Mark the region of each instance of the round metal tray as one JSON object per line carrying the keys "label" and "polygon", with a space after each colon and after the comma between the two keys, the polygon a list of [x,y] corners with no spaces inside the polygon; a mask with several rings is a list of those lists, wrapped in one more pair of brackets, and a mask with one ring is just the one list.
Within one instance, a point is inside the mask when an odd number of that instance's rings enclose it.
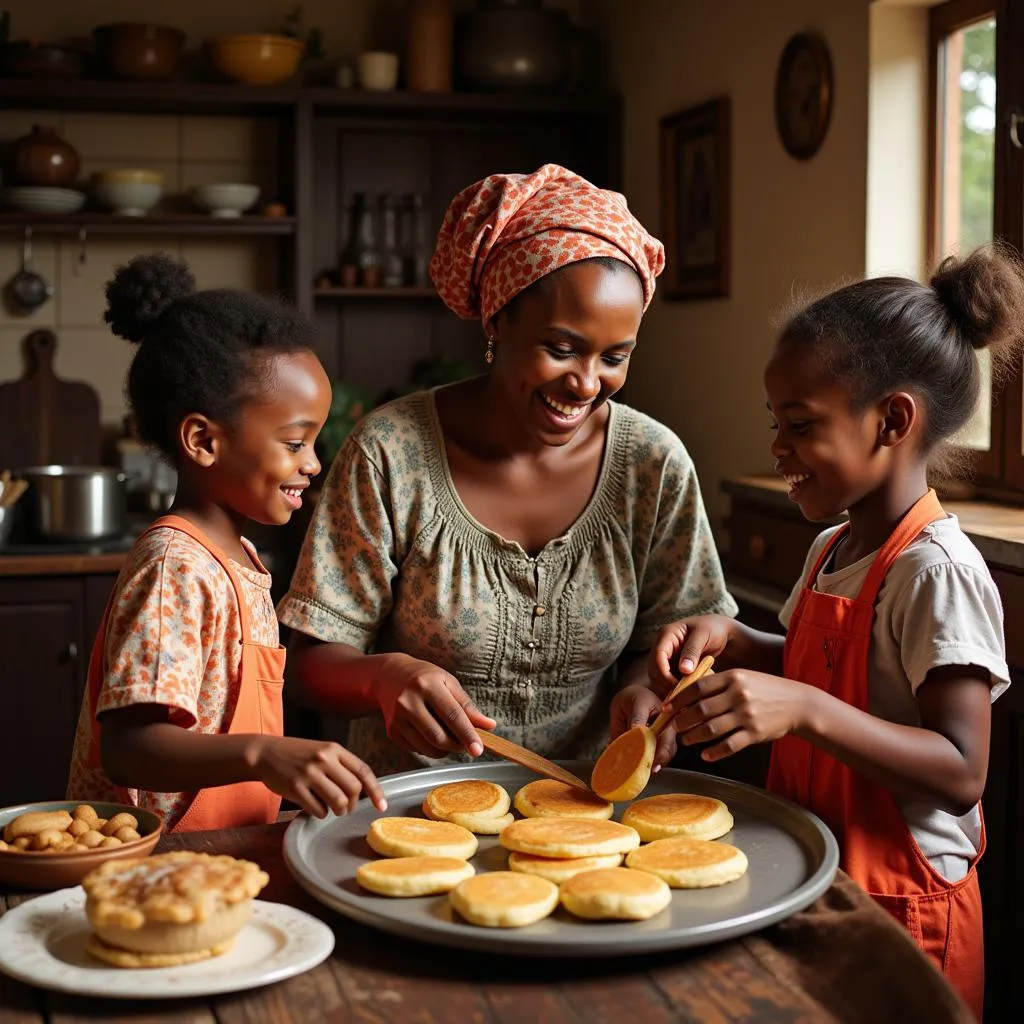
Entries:
{"label": "round metal tray", "polygon": [[[354,879],[358,865],[376,856],[363,838],[377,813],[366,800],[349,816],[322,820],[301,816],[291,823],[284,838],[284,859],[298,883],[320,902],[348,917],[392,933],[450,946],[525,955],[580,956],[633,954],[706,944],[749,933],[781,920],[806,907],[830,886],[840,862],[836,840],[820,819],[792,803],[749,786],[694,772],[666,769],[654,776],[643,796],[686,791],[719,798],[728,805],[735,819],[734,830],[722,839],[741,848],[749,858],[749,872],[739,881],[706,890],[673,890],[671,906],[644,922],[585,922],[560,909],[538,924],[518,929],[488,929],[469,924],[453,913],[447,895],[391,899],[364,891]],[[421,802],[435,786],[466,779],[486,779],[504,786],[510,794],[537,777],[533,772],[509,763],[482,762],[425,769],[381,779],[390,806],[386,814],[422,817]],[[478,873],[506,869],[507,854],[495,837],[479,836],[479,849],[472,861]],[[586,779],[591,765],[566,761],[565,766]],[[615,818],[620,820],[625,804],[617,806]]]}

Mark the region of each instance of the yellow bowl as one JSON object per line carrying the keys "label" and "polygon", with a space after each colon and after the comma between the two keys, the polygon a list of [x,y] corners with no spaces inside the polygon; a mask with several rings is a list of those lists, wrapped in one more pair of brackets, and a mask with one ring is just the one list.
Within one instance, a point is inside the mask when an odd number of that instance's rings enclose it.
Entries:
{"label": "yellow bowl", "polygon": [[[27,889],[50,890],[76,885],[91,871],[105,861],[149,856],[163,832],[163,818],[157,813],[129,805],[94,801],[89,803],[101,817],[108,819],[119,813],[130,813],[138,820],[140,838],[118,846],[62,853],[51,853],[39,851],[0,851],[0,884]],[[22,813],[66,810],[70,813],[84,801],[49,801],[0,808],[0,835],[7,823]]]}
{"label": "yellow bowl", "polygon": [[304,42],[289,37],[264,34],[260,34],[223,36],[211,40],[206,44],[209,57],[216,70],[226,78],[242,84],[270,86],[284,83],[295,74],[304,50]]}
{"label": "yellow bowl", "polygon": [[98,183],[138,183],[162,186],[164,182],[164,177],[162,173],[155,171],[143,169],[124,168],[102,171],[95,173],[94,180]]}

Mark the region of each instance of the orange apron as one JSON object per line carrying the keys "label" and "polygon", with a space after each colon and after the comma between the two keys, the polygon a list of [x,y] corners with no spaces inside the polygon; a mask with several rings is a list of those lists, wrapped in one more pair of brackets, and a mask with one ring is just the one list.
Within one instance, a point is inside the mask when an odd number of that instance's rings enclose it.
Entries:
{"label": "orange apron", "polygon": [[[158,518],[145,533],[165,526],[185,533],[201,544],[224,569],[233,587],[239,612],[242,650],[239,691],[233,715],[225,731],[229,735],[251,734],[283,736],[283,678],[286,652],[284,646],[268,647],[253,643],[248,609],[239,580],[226,555],[198,528],[181,517],[171,515]],[[171,831],[187,832],[276,822],[282,799],[257,780],[199,790],[188,808]],[[89,666],[88,687],[90,706],[96,708],[102,682],[105,638],[111,607],[108,603],[93,647]],[[100,724],[94,714],[92,724],[92,751],[98,759]]]}
{"label": "orange apron", "polygon": [[[767,788],[813,811],[833,830],[841,848],[841,867],[901,923],[980,1019],[982,1014],[984,977],[982,905],[975,867],[985,847],[984,824],[979,852],[964,879],[950,884],[930,866],[911,834],[892,792],[798,737],[789,735],[773,744]],[[875,557],[857,599],[833,596],[812,590],[818,575],[849,526],[839,530],[818,559],[801,594],[790,623],[784,649],[784,676],[819,688],[850,705],[868,712],[868,659],[876,598],[886,575],[895,560],[926,526],[945,515],[932,490],[911,508]]]}

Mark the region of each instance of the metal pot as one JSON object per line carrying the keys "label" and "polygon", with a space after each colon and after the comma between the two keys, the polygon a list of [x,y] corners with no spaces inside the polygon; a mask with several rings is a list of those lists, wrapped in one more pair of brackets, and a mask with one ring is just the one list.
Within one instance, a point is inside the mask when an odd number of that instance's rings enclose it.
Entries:
{"label": "metal pot", "polygon": [[102,540],[122,536],[127,530],[127,488],[128,474],[108,467],[47,465],[18,470],[16,475],[30,484],[24,500],[28,506],[28,524],[35,536],[44,540],[75,542]]}

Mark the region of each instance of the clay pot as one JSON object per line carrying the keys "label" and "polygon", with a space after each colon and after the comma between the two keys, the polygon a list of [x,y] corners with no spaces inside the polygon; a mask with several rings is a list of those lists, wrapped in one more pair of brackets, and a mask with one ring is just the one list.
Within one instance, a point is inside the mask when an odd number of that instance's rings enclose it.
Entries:
{"label": "clay pot", "polygon": [[460,20],[456,65],[461,83],[467,88],[484,91],[511,92],[556,90],[565,83],[568,67],[567,48],[558,22],[539,0],[478,0],[476,8]]}
{"label": "clay pot", "polygon": [[411,92],[450,92],[452,87],[452,56],[453,22],[450,0],[408,0],[405,17],[405,87]]}
{"label": "clay pot", "polygon": [[165,81],[174,74],[180,63],[186,37],[184,33],[170,26],[144,23],[113,23],[97,27],[93,33],[96,49],[106,70],[115,77],[135,81]]}
{"label": "clay pot", "polygon": [[80,165],[79,156],[75,148],[61,138],[54,128],[46,126],[34,126],[31,133],[16,140],[11,147],[10,171],[13,183],[27,186],[70,187],[76,182]]}

